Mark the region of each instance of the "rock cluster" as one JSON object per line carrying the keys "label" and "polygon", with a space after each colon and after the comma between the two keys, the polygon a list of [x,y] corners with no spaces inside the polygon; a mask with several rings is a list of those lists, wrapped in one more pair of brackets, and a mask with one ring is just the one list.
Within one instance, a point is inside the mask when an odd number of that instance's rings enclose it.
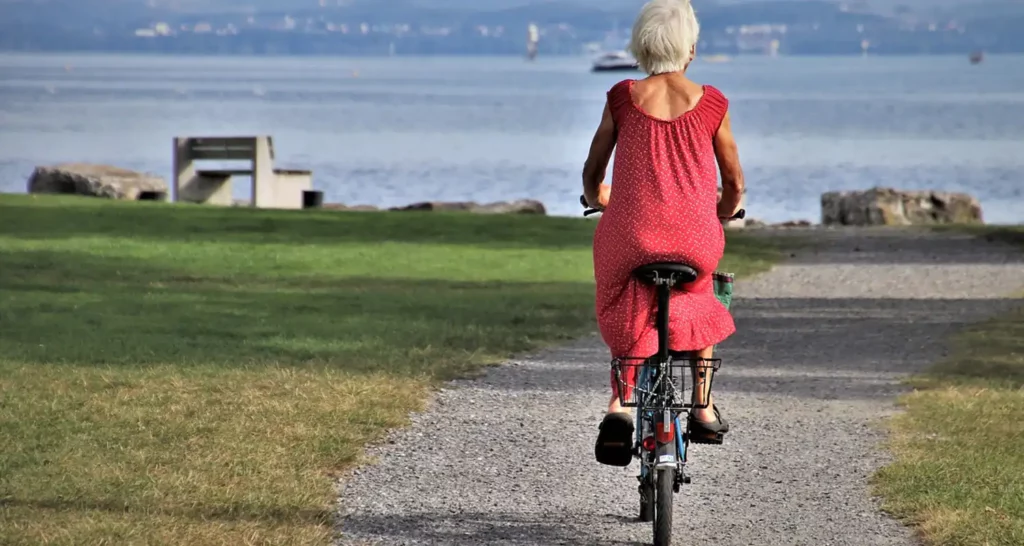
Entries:
{"label": "rock cluster", "polygon": [[[527,214],[546,215],[546,209],[541,202],[534,200],[516,200],[516,201],[481,204],[473,202],[418,202],[409,205],[385,209],[391,211],[458,211],[483,214]],[[330,210],[357,211],[377,211],[382,209],[368,205],[357,205],[351,206],[338,203],[326,203],[322,208]]]}
{"label": "rock cluster", "polygon": [[394,207],[388,210],[397,211],[460,211],[485,214],[529,214],[546,215],[546,209],[541,202],[534,200],[516,200],[516,201],[481,204],[473,202],[422,202],[400,207]]}
{"label": "rock cluster", "polygon": [[[864,191],[834,191],[821,194],[821,225],[826,226],[886,226],[949,224],[983,224],[981,205],[977,199],[965,193],[933,191],[903,191],[890,188],[877,187]],[[167,201],[169,192],[167,184],[162,177],[108,165],[77,163],[66,163],[50,166],[37,166],[28,182],[28,193],[73,194],[125,200],[150,200]],[[482,214],[522,214],[547,215],[543,202],[525,199],[492,203],[427,201],[386,209],[392,211],[458,211]],[[744,221],[728,222],[728,228],[767,227],[765,223],[749,217]],[[382,210],[372,206],[350,206],[336,203],[322,205],[325,210]],[[808,221],[782,223],[779,227],[808,227]]]}
{"label": "rock cluster", "polygon": [[29,193],[58,194],[71,194],[123,200],[147,200],[166,201],[168,197],[168,185],[164,179],[154,175],[107,165],[75,163],[67,163],[50,166],[37,166],[29,179],[27,189]]}
{"label": "rock cluster", "polygon": [[981,205],[977,199],[967,194],[961,193],[933,191],[904,191],[878,187],[863,191],[828,192],[821,196],[822,225],[872,226],[879,225],[895,226],[904,225],[959,224],[983,224]]}
{"label": "rock cluster", "polygon": [[807,220],[792,220],[779,223],[770,224],[764,221],[754,218],[747,218],[745,228],[750,229],[777,228],[806,228],[813,227],[813,224]]}

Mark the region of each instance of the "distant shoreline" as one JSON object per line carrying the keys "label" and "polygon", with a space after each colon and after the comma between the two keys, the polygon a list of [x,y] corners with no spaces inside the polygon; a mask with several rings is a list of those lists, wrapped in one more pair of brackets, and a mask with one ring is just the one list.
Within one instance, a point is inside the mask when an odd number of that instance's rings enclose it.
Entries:
{"label": "distant shoreline", "polygon": [[[592,58],[593,55],[582,53],[564,53],[540,55],[533,61],[528,61],[524,55],[499,53],[413,53],[392,55],[371,53],[297,53],[209,52],[173,52],[129,50],[13,50],[0,48],[0,55],[11,56],[75,56],[88,57],[111,56],[149,57],[207,58],[297,58],[320,59],[379,59],[400,58],[404,59],[455,58],[522,58],[524,63],[543,64],[544,59]],[[820,53],[780,54],[776,57],[760,54],[728,54],[729,59],[762,59],[767,60],[793,58],[846,58],[863,57],[861,53],[829,53]],[[881,52],[868,54],[867,58],[877,57],[892,58],[968,58],[971,52],[920,53]],[[985,53],[986,59],[1024,56],[1024,50],[1016,52]],[[710,53],[705,56],[720,56]],[[697,62],[702,62],[698,55]]]}

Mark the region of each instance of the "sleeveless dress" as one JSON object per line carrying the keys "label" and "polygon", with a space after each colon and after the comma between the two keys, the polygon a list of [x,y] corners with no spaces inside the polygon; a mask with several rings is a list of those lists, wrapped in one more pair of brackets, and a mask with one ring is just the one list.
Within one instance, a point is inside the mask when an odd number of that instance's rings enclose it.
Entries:
{"label": "sleeveless dress", "polygon": [[655,327],[656,294],[654,287],[639,283],[631,274],[636,267],[654,262],[683,262],[698,270],[698,279],[684,290],[672,291],[669,317],[670,349],[676,351],[700,350],[721,342],[736,331],[732,316],[714,295],[712,275],[724,253],[724,232],[717,215],[718,175],[713,139],[729,107],[726,97],[712,86],[704,86],[704,94],[693,109],[672,121],[651,117],[631,100],[632,79],[617,83],[606,95],[617,130],[611,197],[595,231],[593,253],[596,288],[596,313],[601,334],[613,357],[648,357],[657,353],[657,333]]}

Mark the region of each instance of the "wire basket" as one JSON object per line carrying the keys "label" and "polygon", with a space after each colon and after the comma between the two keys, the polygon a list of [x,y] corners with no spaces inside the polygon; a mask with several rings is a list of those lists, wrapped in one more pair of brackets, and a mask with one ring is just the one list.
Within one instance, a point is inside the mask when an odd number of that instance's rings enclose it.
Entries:
{"label": "wire basket", "polygon": [[[624,407],[641,407],[652,410],[661,410],[665,409],[680,410],[704,409],[708,407],[714,374],[721,367],[721,359],[702,359],[698,357],[671,357],[663,369],[668,373],[659,375],[660,366],[656,356],[648,359],[629,357],[623,357],[612,360],[612,373],[620,403]],[[693,379],[695,369],[697,374],[699,399],[701,403],[695,403]]]}

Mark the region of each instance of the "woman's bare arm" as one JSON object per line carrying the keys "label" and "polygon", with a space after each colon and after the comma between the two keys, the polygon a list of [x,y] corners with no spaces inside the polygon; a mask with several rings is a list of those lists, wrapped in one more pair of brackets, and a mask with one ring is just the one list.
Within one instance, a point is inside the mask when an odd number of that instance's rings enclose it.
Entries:
{"label": "woman's bare arm", "polygon": [[740,163],[737,144],[732,133],[730,116],[727,112],[714,138],[714,150],[721,175],[723,192],[717,208],[719,218],[728,218],[737,213],[740,207],[741,199],[745,186],[744,177]]}
{"label": "woman's bare arm", "polygon": [[600,124],[596,131],[591,144],[589,154],[583,169],[583,193],[588,204],[593,207],[600,206],[599,200],[600,186],[606,175],[606,170],[616,143],[617,133],[615,124],[609,107],[606,103]]}

